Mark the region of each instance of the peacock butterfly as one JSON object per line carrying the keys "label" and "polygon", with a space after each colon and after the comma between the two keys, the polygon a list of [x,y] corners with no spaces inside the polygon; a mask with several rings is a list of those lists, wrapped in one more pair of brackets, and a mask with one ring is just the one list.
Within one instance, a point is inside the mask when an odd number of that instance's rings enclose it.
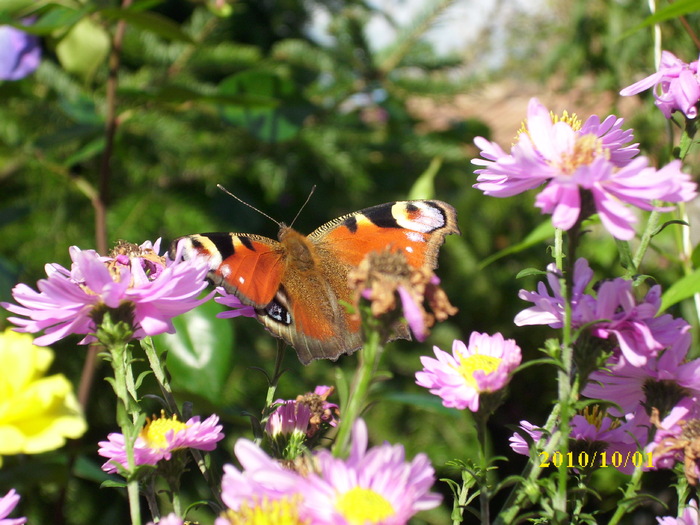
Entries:
{"label": "peacock butterfly", "polygon": [[[402,250],[411,266],[418,268],[425,265],[435,270],[439,248],[448,234],[460,234],[453,206],[437,200],[417,200],[385,203],[339,217],[321,226],[307,236],[281,223],[277,241],[260,235],[232,233],[207,233],[187,236],[174,240],[170,249],[173,254],[182,240],[184,258],[207,257],[210,270],[208,277],[215,285],[221,285],[245,304],[255,308],[258,320],[273,334],[295,348],[301,362],[306,364],[315,359],[325,358],[335,360],[344,353],[351,353],[362,346],[359,321],[351,317],[342,304],[351,301],[351,292],[348,286],[348,271],[359,264],[367,253],[390,248]],[[393,337],[411,339],[408,330],[399,330]]]}

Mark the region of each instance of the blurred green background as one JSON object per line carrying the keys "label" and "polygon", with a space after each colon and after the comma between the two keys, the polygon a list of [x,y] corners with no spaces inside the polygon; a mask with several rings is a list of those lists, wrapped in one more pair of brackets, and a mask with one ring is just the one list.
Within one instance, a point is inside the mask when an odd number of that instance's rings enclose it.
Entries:
{"label": "blurred green background", "polygon": [[[648,16],[644,3],[633,1],[422,1],[407,21],[408,3],[345,0],[125,1],[90,0],[58,2],[0,1],[0,24],[34,15],[31,31],[42,37],[43,59],[37,71],[23,80],[0,83],[0,299],[9,301],[11,287],[19,281],[34,285],[50,261],[69,266],[68,246],[107,249],[120,238],[134,243],[207,231],[231,231],[276,236],[276,225],[216,189],[218,183],[280,221],[292,220],[315,184],[316,191],[294,226],[304,234],[339,215],[411,195],[443,199],[457,208],[462,236],[446,239],[437,273],[459,314],[437,327],[426,343],[390,343],[383,362],[392,375],[375,390],[376,401],[366,414],[373,442],[403,443],[409,457],[426,451],[441,477],[459,478],[446,461],[474,457],[474,430],[469,414],[445,408],[413,382],[420,356],[430,354],[433,343],[448,351],[454,338],[466,339],[471,331],[498,332],[517,340],[527,359],[535,359],[544,339],[556,335],[543,327],[516,328],[511,320],[525,305],[516,297],[519,288],[534,288],[537,278],[515,279],[520,270],[549,264],[548,239],[522,244],[531,231],[550,220],[533,208],[533,193],[507,199],[487,198],[473,188],[474,136],[487,136],[508,149],[525,115],[529,97],[536,96],[555,112],[624,116],[653,162],[668,160],[674,135],[648,95],[622,100],[617,91],[654,71],[651,29],[622,36]],[[179,401],[193,401],[195,414],[219,413],[228,438],[214,457],[219,464],[230,461],[234,439],[251,435],[247,413],[259,414],[264,404],[266,378],[251,367],[273,370],[276,343],[254,319],[215,320],[213,304],[181,320],[177,336],[158,338],[157,344],[167,348]],[[83,439],[56,453],[7,458],[0,472],[1,493],[13,486],[23,495],[21,509],[32,523],[126,523],[126,500],[113,489],[102,489],[96,443],[115,430],[113,395],[103,378],[110,370],[101,363],[86,406],[90,429]],[[555,393],[554,370],[533,366],[514,378],[509,399],[490,421],[493,451],[510,459],[499,463],[501,477],[521,471],[526,459],[512,455],[506,439],[521,418],[542,425]],[[289,349],[278,394],[288,399],[322,384],[334,384],[338,368],[350,375],[357,360],[353,356],[303,367]],[[614,244],[594,226],[582,249],[601,278],[622,275]],[[672,257],[674,232],[660,235],[643,269],[667,285],[680,275]],[[79,383],[87,351],[74,337],[53,346],[57,354],[53,368]],[[665,48],[687,61],[697,59],[697,50],[677,19],[661,25]],[[603,512],[613,509],[622,477],[603,468],[598,479],[602,500],[591,504]],[[441,509],[420,515],[415,522],[448,523],[451,500],[446,484],[437,484],[447,499]],[[668,478],[662,472],[652,478],[651,492],[663,499]],[[120,52],[111,50],[119,22],[127,22]],[[190,501],[207,496],[197,481],[185,487]],[[654,506],[638,510],[635,523],[653,523]],[[435,42],[466,34],[459,43],[439,50]],[[486,13],[481,23],[468,22],[470,12]],[[110,71],[117,74],[114,97],[110,94]],[[483,267],[486,258],[506,250],[502,257]],[[104,205],[104,229],[95,221]],[[698,15],[686,17],[697,28]],[[146,410],[160,410],[146,399]],[[419,193],[410,194],[420,178]]]}

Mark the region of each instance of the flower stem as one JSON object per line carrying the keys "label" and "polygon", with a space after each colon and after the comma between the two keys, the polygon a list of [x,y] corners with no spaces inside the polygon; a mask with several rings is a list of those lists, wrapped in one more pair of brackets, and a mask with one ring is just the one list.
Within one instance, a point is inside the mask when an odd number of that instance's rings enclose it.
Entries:
{"label": "flower stem", "polygon": [[363,325],[370,325],[363,328],[365,340],[363,348],[358,351],[358,368],[355,374],[349,396],[346,404],[341,411],[341,417],[338,431],[332,451],[335,457],[346,457],[348,453],[350,436],[355,421],[359,416],[364,408],[368,391],[378,367],[383,351],[378,320],[372,316],[368,309],[366,309]]}

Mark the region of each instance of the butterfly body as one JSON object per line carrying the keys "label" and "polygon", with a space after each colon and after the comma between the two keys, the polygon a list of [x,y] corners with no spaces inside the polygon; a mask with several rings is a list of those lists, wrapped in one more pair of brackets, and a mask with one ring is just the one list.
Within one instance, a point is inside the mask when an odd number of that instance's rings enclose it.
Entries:
{"label": "butterfly body", "polygon": [[[255,308],[258,320],[271,332],[295,348],[304,365],[317,358],[337,359],[342,353],[351,353],[362,345],[359,322],[347,313],[344,303],[351,302],[351,291],[348,287],[347,273],[359,264],[368,253],[390,248],[403,251],[410,265],[436,267],[438,250],[447,234],[458,233],[455,210],[445,202],[424,200],[386,203],[340,217],[323,225],[307,236],[285,225],[281,225],[277,240],[253,234],[209,233],[184,237],[184,253],[187,258],[206,257],[210,268],[209,279],[236,296],[245,304]],[[393,337],[410,338],[407,330],[401,325]]]}

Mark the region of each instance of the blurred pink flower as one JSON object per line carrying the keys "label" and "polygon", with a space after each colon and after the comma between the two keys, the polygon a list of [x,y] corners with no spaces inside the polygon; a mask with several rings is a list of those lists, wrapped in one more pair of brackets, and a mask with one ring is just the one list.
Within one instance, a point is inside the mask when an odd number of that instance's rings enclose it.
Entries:
{"label": "blurred pink flower", "polygon": [[[644,157],[633,158],[638,154],[637,144],[625,146],[632,138],[632,131],[621,131],[622,120],[610,115],[601,123],[596,115],[583,124],[574,116],[553,117],[535,98],[530,100],[526,128],[520,132],[510,154],[505,153],[498,145],[478,136],[474,142],[481,150],[482,159],[473,159],[472,163],[483,167],[475,171],[478,175],[475,187],[490,196],[506,197],[518,194],[546,183],[546,187],[538,194],[535,205],[545,213],[550,213],[555,227],[567,230],[592,213],[597,212],[603,224],[614,237],[624,240],[630,240],[635,234],[632,226],[638,219],[625,205],[629,204],[647,210],[667,211],[672,208],[654,206],[653,201],[681,202],[690,200],[696,196],[696,186],[688,175],[682,172],[680,161],[674,161],[659,170],[648,166],[648,160]],[[582,192],[588,192],[591,204]]]}
{"label": "blurred pink flower", "polygon": [[699,60],[689,63],[685,63],[669,51],[662,51],[660,64],[657,72],[621,90],[619,95],[630,96],[652,88],[656,106],[660,109],[666,118],[670,118],[674,111],[681,111],[688,119],[695,119],[698,115],[697,105],[700,98],[700,75],[698,69]]}
{"label": "blurred pink flower", "polygon": [[668,516],[666,517],[656,518],[659,525],[698,525],[700,522],[700,515],[697,501],[693,499],[694,500],[690,500],[689,505],[684,509],[682,514],[677,518]]}
{"label": "blurred pink flower", "polygon": [[[178,421],[174,415],[168,419],[163,413],[160,417],[149,420],[141,431],[134,444],[134,454],[135,466],[148,465],[155,465],[162,460],[170,460],[174,451],[189,448],[207,451],[215,450],[217,442],[223,439],[222,426],[218,424],[219,420],[218,416],[212,415],[202,422],[198,416],[192,417],[186,422]],[[98,454],[109,459],[103,464],[102,469],[110,473],[119,472],[115,463],[127,468],[127,460],[124,435],[119,433],[110,433],[107,441],[99,442]]]}
{"label": "blurred pink flower", "polygon": [[93,334],[97,327],[93,318],[96,311],[102,309],[115,309],[125,305],[133,307],[134,338],[140,339],[146,336],[175,332],[171,318],[190,310],[209,299],[214,292],[201,300],[197,298],[207,284],[205,279],[208,268],[196,260],[182,261],[179,250],[174,262],[157,254],[161,243],[159,239],[153,246],[149,240],[140,246],[119,243],[112,257],[104,257],[91,250],[81,250],[73,245],[69,251],[73,263],[70,270],[56,264],[47,264],[45,268],[48,278],[37,282],[38,292],[24,284],[15,285],[12,292],[14,298],[21,306],[9,303],[0,303],[7,310],[22,317],[8,317],[9,321],[19,326],[16,331],[33,333],[44,331],[44,335],[33,341],[37,345],[46,346],[71,334],[88,334],[80,343],[85,345],[96,340]]}
{"label": "blurred pink flower", "polygon": [[416,383],[430,390],[430,392],[442,398],[443,406],[461,409],[468,408],[475,412],[479,410],[479,396],[483,393],[499,391],[507,384],[513,371],[518,367],[521,361],[521,351],[513,339],[505,340],[500,333],[491,335],[473,332],[470,337],[468,346],[458,339],[453,342],[451,355],[434,346],[434,352],[437,359],[424,356],[420,358],[425,369],[416,373]]}
{"label": "blurred pink flower", "polygon": [[[21,79],[33,73],[39,66],[41,59],[41,49],[39,37],[26,32],[9,25],[0,25],[0,80],[8,80],[12,81]],[[24,23],[31,23],[32,19],[25,19]]]}
{"label": "blurred pink flower", "polygon": [[[229,510],[216,520],[215,525],[224,525],[232,523],[244,523],[254,515],[265,515],[269,512],[284,512],[287,519],[286,523],[308,523],[303,505],[307,485],[306,478],[271,458],[257,445],[246,439],[239,439],[234,446],[235,454],[242,467],[242,471],[231,465],[225,465],[222,483],[222,500]],[[236,519],[229,519],[233,515]]]}
{"label": "blurred pink flower", "polygon": [[26,523],[27,519],[26,517],[16,518],[9,518],[7,517],[16,507],[20,500],[20,496],[16,493],[15,489],[11,489],[7,494],[0,499],[0,525],[22,525]]}
{"label": "blurred pink flower", "polygon": [[350,525],[362,523],[373,523],[385,525],[404,525],[417,512],[434,508],[440,504],[442,497],[438,494],[430,491],[435,481],[435,473],[426,454],[419,454],[410,462],[405,462],[404,446],[385,444],[368,449],[368,439],[367,428],[363,420],[358,419],[353,426],[351,455],[345,460],[333,457],[327,449],[320,450],[315,456],[317,470],[307,477],[308,485],[304,490],[311,523],[322,525]]}

